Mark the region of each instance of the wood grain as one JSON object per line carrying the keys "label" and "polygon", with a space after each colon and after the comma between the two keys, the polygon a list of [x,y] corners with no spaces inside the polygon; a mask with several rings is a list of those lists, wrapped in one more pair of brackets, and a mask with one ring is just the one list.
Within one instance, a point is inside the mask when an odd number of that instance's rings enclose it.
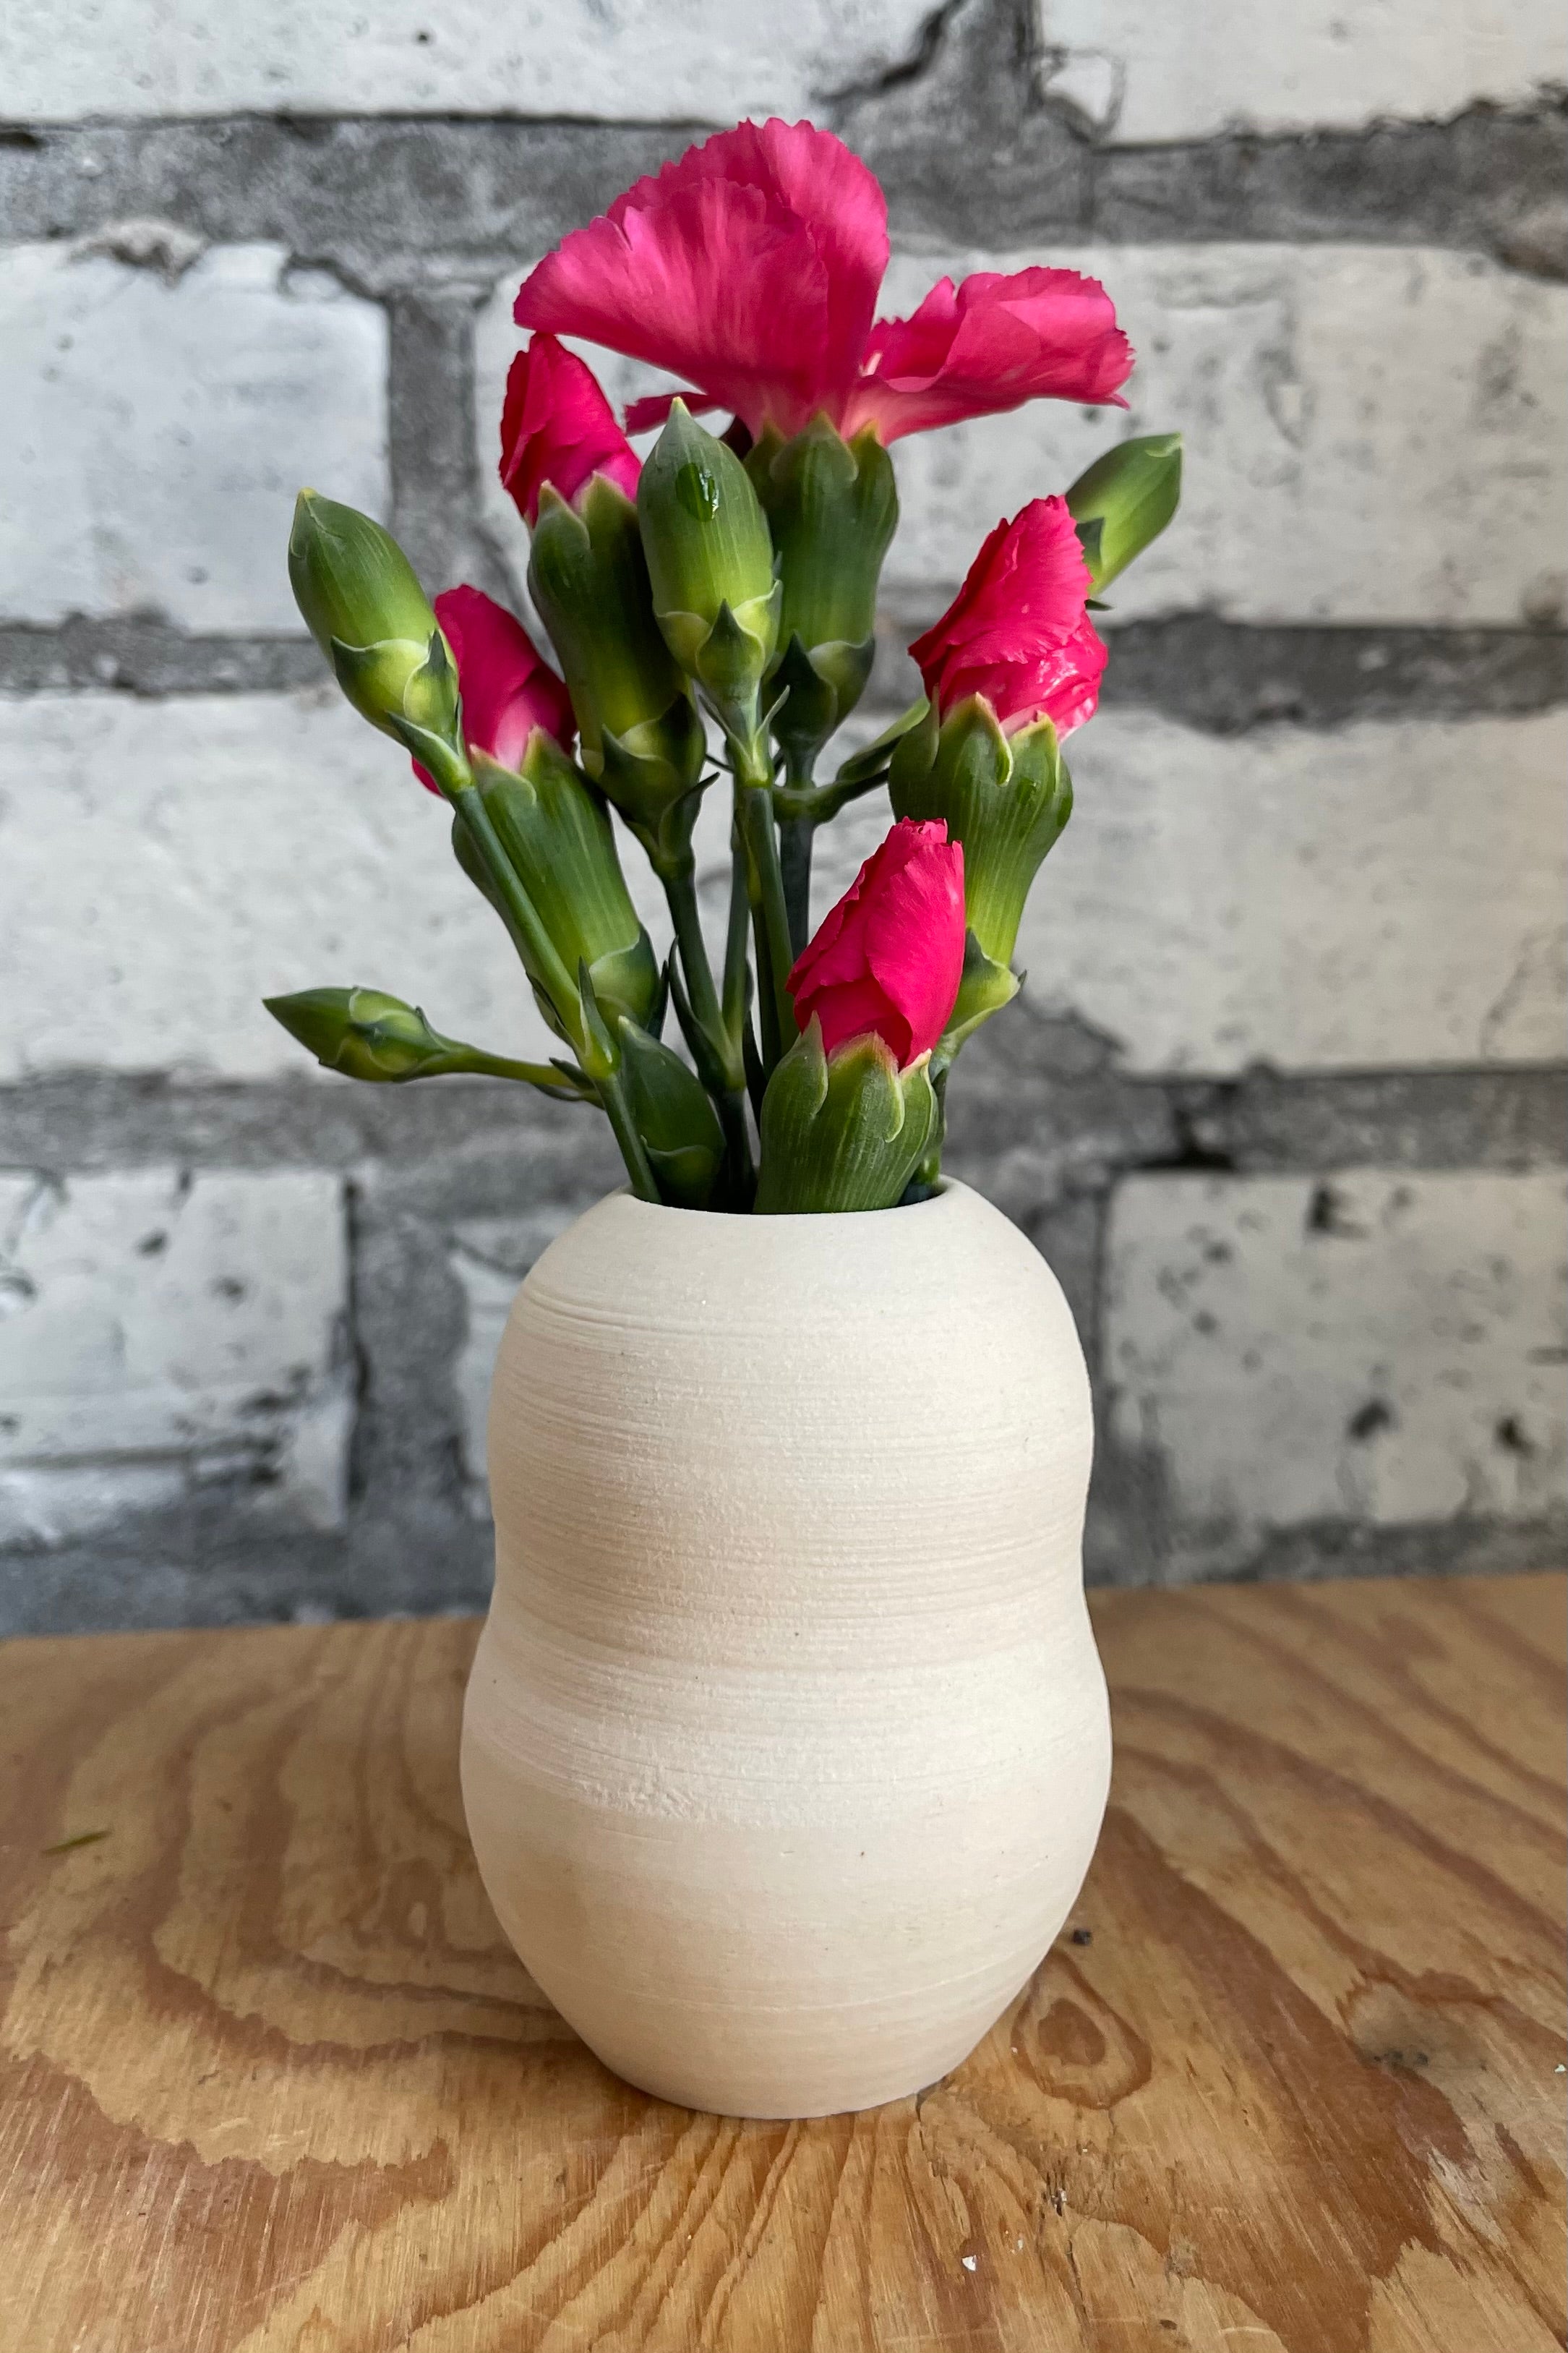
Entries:
{"label": "wood grain", "polygon": [[1094,1611],[1114,1697],[1119,1762],[1103,1844],[1071,1924],[1027,1992],[965,2067],[915,2102],[806,2126],[736,2125],[660,2105],[610,2078],[544,2005],[500,1937],[467,1850],[455,1772],[459,1700],[476,1629],[458,1620],[21,1642],[0,1651],[6,1971],[0,1990],[0,2342],[9,2353],[1535,2353],[1563,2342],[1563,1580],[1544,1577],[1101,1595]]}

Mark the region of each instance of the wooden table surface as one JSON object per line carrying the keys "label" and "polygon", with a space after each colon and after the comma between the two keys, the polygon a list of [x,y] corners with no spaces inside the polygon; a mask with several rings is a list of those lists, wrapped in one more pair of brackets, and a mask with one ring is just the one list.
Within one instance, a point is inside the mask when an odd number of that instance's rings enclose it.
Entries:
{"label": "wooden table surface", "polygon": [[1116,1704],[1117,1773],[1101,1849],[1071,1922],[1028,1990],[963,2068],[916,2101],[807,2125],[735,2124],[654,2103],[608,2075],[542,2001],[499,1936],[466,1844],[455,1767],[459,1703],[476,1627],[455,1620],[13,1642],[0,1649],[6,1972],[0,1992],[0,2344],[7,2353],[529,2353],[532,2351],[991,2353],[1535,2353],[1563,2342],[1563,1580],[1545,1577],[1100,1595],[1094,1609]]}

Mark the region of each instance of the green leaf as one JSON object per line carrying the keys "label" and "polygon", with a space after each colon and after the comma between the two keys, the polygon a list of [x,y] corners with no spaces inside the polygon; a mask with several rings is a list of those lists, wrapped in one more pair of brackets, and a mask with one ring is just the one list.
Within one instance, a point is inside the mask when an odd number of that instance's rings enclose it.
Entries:
{"label": "green leaf", "polygon": [[701,1082],[677,1054],[623,1017],[618,1029],[627,1100],[664,1198],[674,1206],[701,1210],[710,1205],[723,1162],[726,1144],[716,1110]]}

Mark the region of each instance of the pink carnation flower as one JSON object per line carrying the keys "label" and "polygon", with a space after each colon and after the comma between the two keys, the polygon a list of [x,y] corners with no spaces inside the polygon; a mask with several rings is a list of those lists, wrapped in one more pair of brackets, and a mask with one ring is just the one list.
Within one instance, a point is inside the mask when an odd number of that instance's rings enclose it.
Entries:
{"label": "pink carnation flower", "polygon": [[[774,119],[716,135],[633,186],[599,218],[568,236],[525,280],[513,309],[519,324],[585,338],[685,378],[688,407],[730,409],[756,435],[768,424],[791,436],[820,411],[847,435],[870,424],[883,440],[1047,396],[1089,405],[1118,404],[1133,356],[1103,287],[1073,272],[1036,268],[939,283],[908,320],[874,322],[875,302],[889,259],[885,197],[872,172],[831,133]],[[663,420],[668,397],[636,402],[626,420],[634,432]]]}
{"label": "pink carnation flower", "polygon": [[946,823],[905,819],[897,822],[800,955],[787,981],[801,1029],[818,1018],[826,1052],[873,1030],[884,1039],[902,1069],[937,1044],[952,1011],[963,973],[965,932],[963,859],[962,844],[948,841]]}

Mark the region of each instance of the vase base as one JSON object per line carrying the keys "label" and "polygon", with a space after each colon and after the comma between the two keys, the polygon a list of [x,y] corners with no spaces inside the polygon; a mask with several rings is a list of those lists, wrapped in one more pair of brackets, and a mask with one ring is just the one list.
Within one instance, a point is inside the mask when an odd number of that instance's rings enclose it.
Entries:
{"label": "vase base", "polygon": [[666,2069],[628,2053],[624,2060],[590,2043],[602,2064],[631,2088],[672,2105],[700,2114],[758,2122],[803,2122],[832,2116],[858,2114],[894,2105],[930,2091],[965,2063],[1016,1998],[1016,1993],[962,2040],[901,2065],[862,2072],[835,2067],[824,2070],[815,2082],[798,2078],[793,2086],[767,2080],[761,2069],[752,2083],[708,2079],[678,2063]]}

